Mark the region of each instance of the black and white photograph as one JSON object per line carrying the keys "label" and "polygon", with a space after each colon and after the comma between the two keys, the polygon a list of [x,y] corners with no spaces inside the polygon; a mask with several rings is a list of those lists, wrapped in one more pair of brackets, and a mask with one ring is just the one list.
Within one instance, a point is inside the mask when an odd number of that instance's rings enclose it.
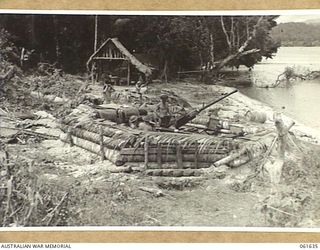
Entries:
{"label": "black and white photograph", "polygon": [[0,226],[4,228],[30,227],[80,227],[187,228],[299,228],[320,228],[320,223],[320,97],[320,12],[288,13],[284,11],[208,12],[160,12],[144,11],[110,12],[20,12],[0,12]]}

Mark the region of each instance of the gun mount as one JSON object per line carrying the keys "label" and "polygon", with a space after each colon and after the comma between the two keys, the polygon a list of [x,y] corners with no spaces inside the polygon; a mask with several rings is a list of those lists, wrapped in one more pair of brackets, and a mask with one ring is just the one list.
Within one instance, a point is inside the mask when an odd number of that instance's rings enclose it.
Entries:
{"label": "gun mount", "polygon": [[235,90],[225,95],[220,98],[209,103],[203,107],[199,109],[195,109],[191,111],[185,115],[182,116],[177,119],[175,123],[175,128],[177,128],[177,129],[186,124],[195,118],[199,113],[208,108],[216,103],[217,103],[231,95],[239,91],[237,90]]}

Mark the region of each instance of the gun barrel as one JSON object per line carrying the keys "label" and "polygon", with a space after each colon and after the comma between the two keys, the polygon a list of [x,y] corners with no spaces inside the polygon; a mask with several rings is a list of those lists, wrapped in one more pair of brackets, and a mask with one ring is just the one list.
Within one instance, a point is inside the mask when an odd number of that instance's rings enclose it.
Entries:
{"label": "gun barrel", "polygon": [[194,110],[183,116],[177,119],[175,123],[175,127],[178,128],[184,125],[195,118],[200,112],[206,109],[216,103],[237,92],[239,90],[235,90],[231,92],[212,102],[206,105],[200,109],[196,110]]}
{"label": "gun barrel", "polygon": [[223,96],[216,100],[213,100],[215,101],[209,103],[203,107],[198,110],[198,114],[199,113],[204,110],[216,103],[219,102],[229,96],[239,91],[237,90],[235,90]]}

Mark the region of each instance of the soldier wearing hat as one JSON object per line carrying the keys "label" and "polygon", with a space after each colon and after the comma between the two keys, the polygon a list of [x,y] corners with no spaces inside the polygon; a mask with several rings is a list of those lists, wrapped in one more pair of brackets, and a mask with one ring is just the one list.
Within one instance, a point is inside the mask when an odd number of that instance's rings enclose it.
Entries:
{"label": "soldier wearing hat", "polygon": [[139,117],[135,115],[134,115],[130,116],[130,117],[128,122],[130,127],[136,129],[134,128],[138,128],[139,121]]}
{"label": "soldier wearing hat", "polygon": [[161,127],[168,127],[171,125],[170,123],[172,115],[171,114],[168,103],[168,95],[164,94],[161,94],[160,97],[161,101],[156,107],[156,111],[155,109],[158,125]]}
{"label": "soldier wearing hat", "polygon": [[153,129],[151,118],[147,115],[142,118],[135,115],[134,115],[129,118],[129,126],[134,129],[137,129],[145,131],[152,131]]}

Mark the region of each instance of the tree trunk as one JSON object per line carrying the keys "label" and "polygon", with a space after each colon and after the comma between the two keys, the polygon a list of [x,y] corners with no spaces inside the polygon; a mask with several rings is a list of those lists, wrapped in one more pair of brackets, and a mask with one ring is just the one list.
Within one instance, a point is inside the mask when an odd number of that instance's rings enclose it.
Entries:
{"label": "tree trunk", "polygon": [[36,39],[35,24],[35,15],[31,15],[31,22],[30,26],[31,34],[31,41],[32,47],[36,47]]}
{"label": "tree trunk", "polygon": [[213,36],[211,32],[210,34],[210,56],[211,64],[213,67],[214,63],[214,45]]}
{"label": "tree trunk", "polygon": [[94,52],[96,52],[97,48],[98,33],[98,17],[96,14],[95,19],[95,29],[94,44]]}
{"label": "tree trunk", "polygon": [[[203,60],[202,54],[200,48],[198,52],[200,63],[200,67],[202,67],[204,63]],[[180,70],[179,69],[179,71],[180,71]]]}
{"label": "tree trunk", "polygon": [[231,43],[230,38],[226,29],[225,24],[223,18],[223,17],[222,15],[220,19],[221,23],[221,26],[223,31],[225,35],[229,50],[229,53],[231,53],[232,46]]}
{"label": "tree trunk", "polygon": [[55,52],[56,60],[59,66],[60,58],[60,52],[59,35],[59,25],[58,21],[55,14],[54,16],[53,14],[52,19],[53,17],[54,31],[55,47]]}
{"label": "tree trunk", "polygon": [[230,19],[231,17],[231,25],[230,32],[231,40],[230,38],[231,42],[231,49],[232,51],[235,47],[235,36],[234,27],[235,27],[234,23],[234,19],[231,15]]}
{"label": "tree trunk", "polygon": [[246,18],[246,35],[248,40],[250,36],[249,29],[249,21],[247,16]]}
{"label": "tree trunk", "polygon": [[165,83],[169,82],[167,80],[167,65],[168,63],[167,58],[164,63],[164,67],[160,77],[161,81],[164,77],[165,81]]}
{"label": "tree trunk", "polygon": [[[94,42],[94,51],[95,53],[97,49],[98,39],[98,17],[96,14],[95,19],[95,25]],[[92,84],[94,84],[96,79],[97,67],[95,62],[93,62],[92,65],[91,72],[91,76]]]}
{"label": "tree trunk", "polygon": [[[232,54],[228,55],[228,56],[217,63],[215,69],[214,68],[215,73],[217,72],[231,61],[242,56],[257,53],[261,51],[258,49],[254,49],[248,50],[246,51],[247,46],[248,48],[249,43],[256,35],[256,30],[258,26],[263,19],[263,17],[260,17],[256,25],[255,25],[251,35],[248,38],[238,50],[238,51]],[[230,45],[230,40],[228,35],[227,35],[225,27],[224,26],[223,19],[221,16],[221,23],[227,39],[228,44]]]}

